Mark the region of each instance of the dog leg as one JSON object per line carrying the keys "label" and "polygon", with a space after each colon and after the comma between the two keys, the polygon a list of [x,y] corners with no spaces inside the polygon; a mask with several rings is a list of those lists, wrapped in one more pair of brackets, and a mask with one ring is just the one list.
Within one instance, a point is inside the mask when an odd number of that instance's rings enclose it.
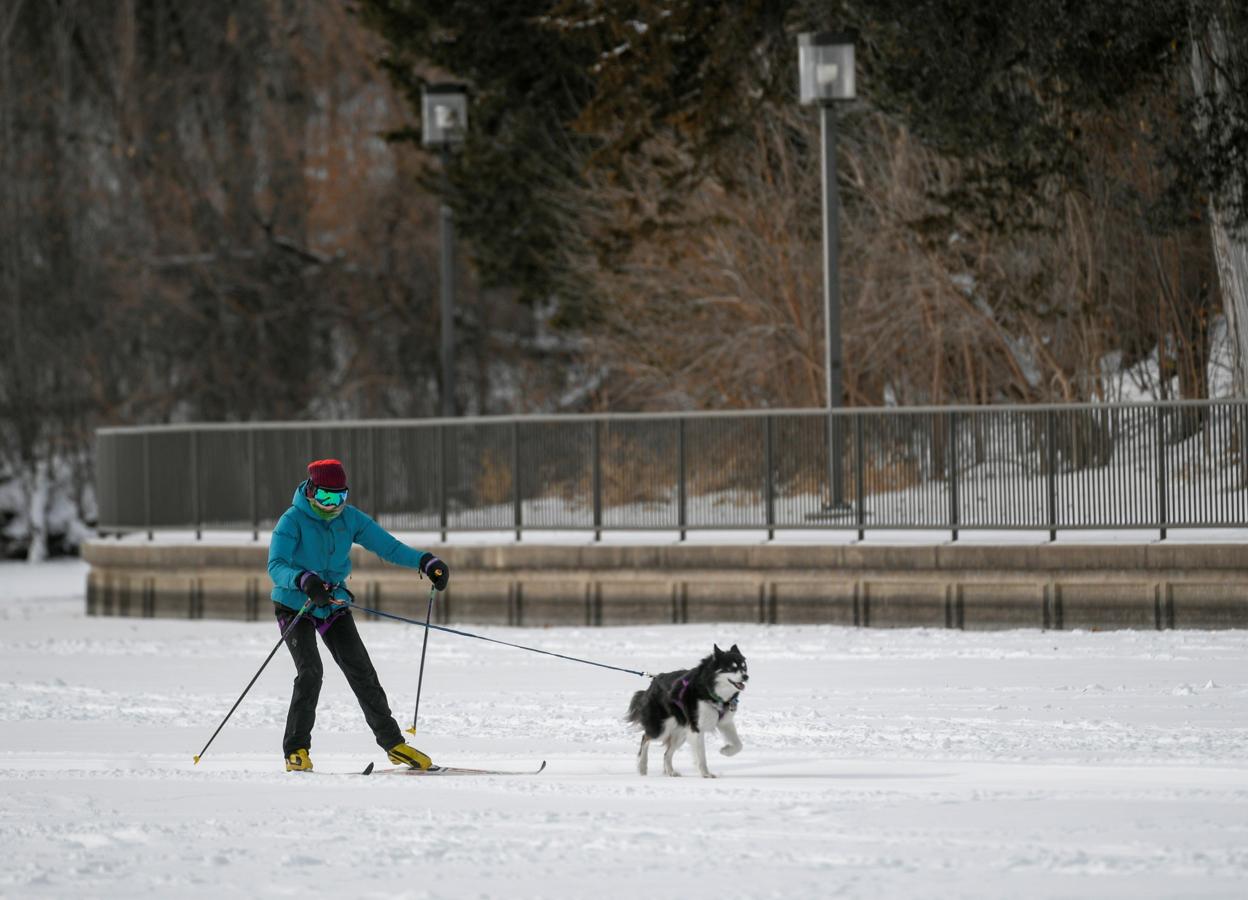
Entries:
{"label": "dog leg", "polygon": [[643,733],[637,757],[637,770],[639,774],[645,776],[648,772],[648,753],[650,741],[649,736]]}
{"label": "dog leg", "polygon": [[709,770],[707,762],[705,743],[706,728],[704,723],[715,723],[718,718],[717,712],[707,704],[699,703],[699,730],[693,735],[691,743],[699,773],[705,778],[711,778],[716,777]]}
{"label": "dog leg", "polygon": [[726,756],[733,756],[740,752],[743,746],[735,727],[731,711],[719,722],[719,729],[727,742],[719,751]]}
{"label": "dog leg", "polygon": [[665,742],[664,765],[664,774],[668,776],[679,777],[680,773],[675,770],[673,764],[673,758],[675,753],[684,742],[686,737],[686,731],[682,728],[678,728],[666,737]]}
{"label": "dog leg", "polygon": [[694,734],[691,744],[698,770],[702,777],[707,778],[712,778],[717,777],[708,770],[705,745],[705,736],[704,732],[700,731]]}

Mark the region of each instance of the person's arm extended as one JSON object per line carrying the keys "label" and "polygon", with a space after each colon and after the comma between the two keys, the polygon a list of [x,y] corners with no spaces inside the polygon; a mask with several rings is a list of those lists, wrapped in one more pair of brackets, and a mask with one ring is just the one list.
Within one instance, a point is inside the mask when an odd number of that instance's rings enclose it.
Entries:
{"label": "person's arm extended", "polygon": [[400,541],[366,514],[356,509],[358,520],[353,538],[354,541],[383,559],[394,564],[411,568],[418,568],[425,551],[413,548]]}
{"label": "person's arm extended", "polygon": [[445,590],[449,577],[449,567],[432,553],[407,546],[396,538],[365,514],[356,510],[359,517],[359,525],[354,538],[356,542],[385,560],[395,564],[417,569],[428,578],[438,590]]}

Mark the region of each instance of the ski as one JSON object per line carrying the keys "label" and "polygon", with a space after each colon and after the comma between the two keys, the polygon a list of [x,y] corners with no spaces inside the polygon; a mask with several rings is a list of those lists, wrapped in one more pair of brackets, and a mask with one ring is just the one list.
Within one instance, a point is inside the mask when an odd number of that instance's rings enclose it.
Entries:
{"label": "ski", "polygon": [[544,759],[536,769],[520,771],[514,770],[499,770],[435,765],[426,770],[417,769],[406,766],[373,770],[372,766],[362,774],[375,774],[382,775],[386,774],[416,776],[490,775],[505,776],[515,776],[536,775],[543,771],[547,765]]}
{"label": "ski", "polygon": [[374,763],[369,763],[363,771],[341,772],[328,771],[320,769],[315,769],[304,771],[287,772],[286,774],[302,775],[306,774],[315,775],[333,775],[337,776],[346,775],[367,775],[372,774],[374,767]]}
{"label": "ski", "polygon": [[502,776],[529,776],[541,773],[547,767],[544,759],[537,768],[532,770],[501,770],[434,765],[430,769],[424,770],[403,766],[381,769],[375,769],[374,763],[369,763],[363,771],[347,773],[339,772],[328,772],[321,770],[310,770],[306,773],[301,772],[289,774],[313,774],[332,775],[355,774],[361,775],[382,774],[421,776],[491,775]]}

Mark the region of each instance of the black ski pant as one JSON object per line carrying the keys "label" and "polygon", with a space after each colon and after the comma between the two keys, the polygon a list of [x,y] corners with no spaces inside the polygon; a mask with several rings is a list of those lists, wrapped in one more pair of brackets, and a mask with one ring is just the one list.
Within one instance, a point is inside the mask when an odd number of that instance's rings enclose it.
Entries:
{"label": "black ski pant", "polygon": [[[387,750],[404,741],[400,729],[390,710],[386,696],[349,610],[338,615],[322,633],[322,641],[345,676],[356,697],[379,746]],[[309,749],[323,677],[323,668],[316,640],[318,622],[306,613],[287,636],[285,641],[297,670],[283,741],[283,753],[288,756],[300,749]],[[295,612],[275,603],[275,614],[283,631],[295,617]]]}

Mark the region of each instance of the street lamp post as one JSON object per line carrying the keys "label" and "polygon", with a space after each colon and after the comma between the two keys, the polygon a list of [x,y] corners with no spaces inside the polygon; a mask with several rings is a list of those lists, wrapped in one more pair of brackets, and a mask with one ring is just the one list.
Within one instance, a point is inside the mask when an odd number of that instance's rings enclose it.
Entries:
{"label": "street lamp post", "polygon": [[818,105],[820,109],[821,135],[825,326],[825,381],[828,415],[827,429],[830,500],[828,508],[833,511],[845,511],[841,455],[840,421],[833,411],[841,406],[843,394],[838,262],[839,245],[838,224],[839,201],[837,188],[834,102],[855,99],[855,51],[852,34],[804,33],[798,37],[799,63],[799,94],[802,105]]}
{"label": "street lamp post", "polygon": [[[441,158],[445,179],[451,151],[464,142],[467,123],[467,90],[462,84],[428,84],[422,90],[422,143],[427,148],[437,150]],[[440,275],[441,361],[442,383],[441,413],[445,417],[453,417],[455,412],[454,343],[454,304],[455,282],[454,251],[454,222],[451,208],[444,198],[440,210],[441,252]]]}

